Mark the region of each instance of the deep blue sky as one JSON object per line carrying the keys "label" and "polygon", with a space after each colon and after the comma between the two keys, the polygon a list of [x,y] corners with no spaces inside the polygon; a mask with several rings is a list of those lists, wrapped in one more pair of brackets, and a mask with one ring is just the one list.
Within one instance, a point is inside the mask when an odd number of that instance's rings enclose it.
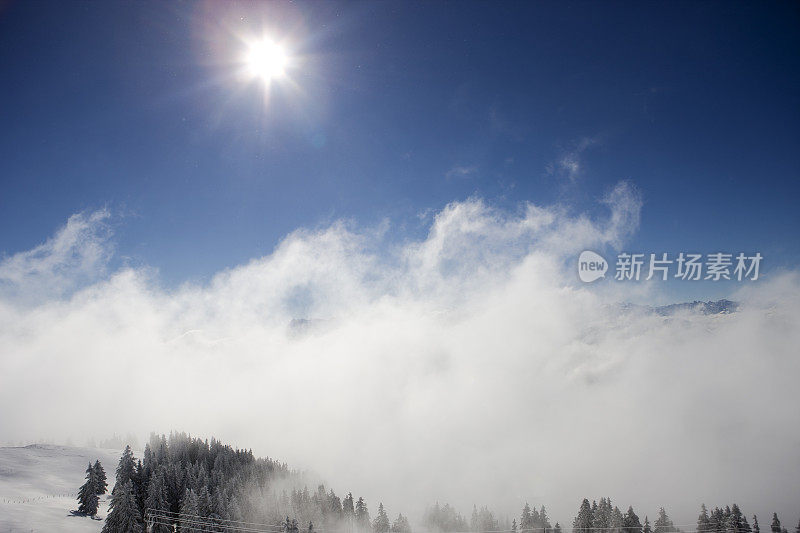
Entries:
{"label": "deep blue sky", "polygon": [[[641,228],[629,248],[644,251],[762,251],[766,267],[793,266],[800,258],[800,145],[800,3],[555,3],[327,3],[292,4],[61,2],[11,2],[0,9],[0,250],[9,255],[42,242],[74,212],[105,206],[126,215],[116,229],[119,254],[158,268],[167,283],[206,278],[218,270],[268,253],[287,232],[346,216],[369,225],[388,215],[399,227],[397,239],[422,231],[415,214],[475,195],[506,208],[528,200],[542,205],[560,201],[575,211],[602,212],[596,201],[621,178],[636,184],[645,201]],[[262,86],[235,79],[233,62],[242,51],[238,37],[264,29],[285,42],[300,65],[290,72],[294,85],[275,85],[265,107]],[[573,183],[547,168],[583,144],[580,174]],[[449,171],[458,167],[472,170],[460,178]]]}

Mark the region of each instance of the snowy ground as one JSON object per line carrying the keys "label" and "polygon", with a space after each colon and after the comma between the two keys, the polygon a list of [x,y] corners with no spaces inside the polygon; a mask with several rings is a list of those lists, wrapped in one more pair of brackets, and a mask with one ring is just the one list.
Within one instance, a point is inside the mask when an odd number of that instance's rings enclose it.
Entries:
{"label": "snowy ground", "polygon": [[[76,496],[78,489],[85,479],[85,471],[88,463],[99,459],[107,474],[110,491],[121,450],[116,450],[47,445],[32,445],[24,447],[0,447],[0,533],[21,532],[37,532],[96,533],[101,530],[103,522],[85,517],[75,517],[70,515],[69,511],[78,507]],[[107,511],[110,494],[101,496],[98,518],[104,518]]]}

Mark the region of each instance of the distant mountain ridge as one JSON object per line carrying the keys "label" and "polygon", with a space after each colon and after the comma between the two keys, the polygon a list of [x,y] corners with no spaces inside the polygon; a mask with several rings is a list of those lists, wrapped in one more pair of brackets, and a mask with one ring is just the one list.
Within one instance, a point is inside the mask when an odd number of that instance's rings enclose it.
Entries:
{"label": "distant mountain ridge", "polygon": [[721,299],[716,301],[697,301],[667,305],[654,308],[655,312],[663,316],[671,315],[681,311],[688,311],[697,312],[704,315],[719,314],[730,314],[738,311],[739,307],[739,303],[726,299]]}
{"label": "distant mountain ridge", "polygon": [[705,315],[710,315],[731,314],[738,311],[740,304],[736,302],[726,299],[722,299],[715,301],[697,301],[670,304],[661,306],[646,306],[634,304],[622,304],[622,309],[627,311],[631,310],[650,312],[662,316],[670,316],[684,312],[695,313]]}

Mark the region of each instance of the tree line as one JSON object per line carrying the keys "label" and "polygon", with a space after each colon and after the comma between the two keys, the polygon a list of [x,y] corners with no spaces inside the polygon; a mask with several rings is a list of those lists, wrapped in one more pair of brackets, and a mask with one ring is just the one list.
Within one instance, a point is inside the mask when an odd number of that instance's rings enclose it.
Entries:
{"label": "tree line", "polygon": [[[214,439],[204,440],[173,432],[169,437],[152,435],[144,450],[143,459],[135,458],[130,446],[126,447],[117,466],[109,511],[102,533],[166,533],[176,531],[183,533],[233,530],[235,523],[261,524],[285,533],[411,533],[410,521],[401,513],[392,521],[383,503],[379,503],[375,517],[371,517],[366,501],[349,493],[343,498],[321,484],[311,492],[304,474],[270,458],[255,458],[250,450],[235,449]],[[426,509],[422,521],[425,530],[447,533],[465,532],[562,533],[562,526],[557,522],[553,526],[544,506],[537,509],[526,503],[518,519],[498,518],[486,507],[474,507],[469,521],[448,504],[437,503]],[[582,500],[572,525],[573,533],[681,533],[661,507],[653,524],[646,515],[643,522],[631,506],[624,513],[606,497],[598,501]],[[696,533],[760,533],[758,518],[753,514],[752,526],[737,504],[709,511],[703,504],[697,520]],[[93,516],[97,511],[99,495],[105,493],[107,485],[102,465],[97,461],[86,469],[86,481],[79,491],[79,513]],[[789,533],[774,513],[770,533]],[[800,522],[794,532],[800,533]]]}
{"label": "tree line", "polygon": [[[663,507],[659,509],[655,522],[651,524],[648,516],[645,516],[643,524],[631,505],[624,514],[617,506],[612,506],[611,498],[601,498],[599,503],[594,501],[590,504],[587,498],[583,500],[573,521],[573,533],[680,533],[680,529],[674,525]],[[757,516],[753,515],[753,523],[751,527],[747,517],[736,503],[721,508],[716,506],[711,512],[703,503],[696,524],[695,533],[761,533]],[[787,529],[782,526],[777,514],[773,513],[771,525],[771,533],[788,533]],[[800,523],[799,521],[794,533],[800,533]]]}
{"label": "tree line", "polygon": [[110,507],[102,533],[142,533],[146,530],[154,533],[223,531],[234,529],[234,522],[263,524],[288,533],[310,533],[321,530],[336,530],[348,533],[412,533],[408,519],[400,513],[393,521],[381,502],[373,520],[364,497],[355,498],[350,492],[343,499],[320,483],[314,491],[309,491],[304,474],[270,458],[255,458],[250,450],[235,449],[213,438],[209,441],[191,437],[183,433],[173,433],[168,436],[152,435],[144,450],[142,459],[136,459],[129,445],[125,448],[117,467]]}

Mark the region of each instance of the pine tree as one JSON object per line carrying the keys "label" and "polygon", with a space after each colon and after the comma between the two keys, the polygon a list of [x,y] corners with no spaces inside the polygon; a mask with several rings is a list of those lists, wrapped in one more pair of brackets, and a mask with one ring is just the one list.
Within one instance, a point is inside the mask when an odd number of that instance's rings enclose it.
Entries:
{"label": "pine tree", "polygon": [[78,512],[85,515],[96,516],[99,502],[98,493],[98,484],[97,473],[90,462],[86,470],[86,481],[80,488],[78,494],[79,507]]}
{"label": "pine tree", "polygon": [[116,470],[115,491],[117,486],[123,487],[128,481],[134,481],[136,470],[136,463],[130,446],[127,445],[121,457]]}
{"label": "pine tree", "polygon": [[588,499],[584,499],[581,504],[578,515],[575,518],[573,522],[573,533],[586,533],[591,529],[593,521],[593,516],[591,506]]}
{"label": "pine tree", "polygon": [[108,484],[106,474],[99,460],[96,460],[93,466],[97,480],[98,485],[97,490],[98,490],[97,494],[101,495],[106,493]]}
{"label": "pine tree", "polygon": [[335,494],[333,490],[331,489],[327,496],[327,507],[328,513],[331,517],[334,522],[338,520],[343,515],[342,503],[339,497]]}
{"label": "pine tree", "polygon": [[106,518],[102,533],[142,533],[141,516],[135,498],[133,491],[133,483],[129,480],[121,485],[117,484],[112,492],[112,499],[110,507],[110,511]]}
{"label": "pine tree", "polygon": [[638,517],[630,505],[628,510],[625,514],[623,520],[623,531],[626,533],[641,533],[642,527]]}
{"label": "pine tree", "polygon": [[180,505],[180,522],[179,531],[182,533],[202,533],[199,522],[198,501],[197,496],[191,487],[186,489]]}
{"label": "pine tree", "polygon": [[753,515],[753,527],[752,529],[753,533],[760,533],[760,529],[757,517],[756,515]]}
{"label": "pine tree", "polygon": [[723,511],[717,507],[710,513],[709,522],[709,530],[713,532],[721,532],[725,531],[725,519]]}
{"label": "pine tree", "polygon": [[355,505],[355,518],[356,522],[360,529],[365,530],[369,529],[371,521],[367,505],[364,500],[363,497],[359,497]]}
{"label": "pine tree", "polygon": [[611,527],[611,522],[613,510],[612,510],[610,498],[601,497],[599,504],[593,514],[593,522],[592,527],[596,529],[601,533],[607,533]]}
{"label": "pine tree", "polygon": [[518,531],[517,527],[517,523],[516,519],[513,519],[511,529],[511,533],[517,533]]}
{"label": "pine tree", "polygon": [[201,517],[205,518],[210,516],[212,512],[212,503],[210,494],[209,494],[207,486],[203,485],[197,492],[198,512]]}
{"label": "pine tree", "polygon": [[676,530],[672,521],[667,515],[663,507],[659,508],[659,515],[657,519],[654,524],[654,533],[674,533]]}
{"label": "pine tree", "polygon": [[781,533],[781,523],[779,519],[778,518],[776,513],[773,514],[773,519],[771,525],[771,532],[774,533]]}
{"label": "pine tree", "polygon": [[152,474],[147,492],[146,506],[148,522],[151,522],[151,533],[171,533],[173,529],[166,524],[173,521],[167,517],[169,510],[166,501],[166,491],[163,470],[159,470],[157,474]]}
{"label": "pine tree", "polygon": [[697,520],[697,533],[705,533],[711,531],[712,527],[707,508],[706,508],[705,504],[701,504],[701,512]]}
{"label": "pine tree", "polygon": [[554,528],[554,533],[562,533],[562,529],[558,521],[555,525]]}
{"label": "pine tree", "polygon": [[750,533],[750,527],[746,518],[741,511],[738,505],[734,503],[731,509],[731,514],[729,518],[728,528],[733,533]]}
{"label": "pine tree", "polygon": [[533,518],[531,513],[531,509],[527,501],[522,511],[522,514],[520,522],[520,533],[530,533],[532,530],[534,525],[533,522]]}
{"label": "pine tree", "polygon": [[393,523],[391,529],[392,533],[411,533],[410,525],[406,517],[401,514],[400,513]]}
{"label": "pine tree", "polygon": [[138,459],[132,479],[134,489],[134,493],[141,515],[144,516],[146,510],[145,501],[147,497],[147,486],[145,483],[144,469],[141,460]]}
{"label": "pine tree", "polygon": [[351,525],[354,523],[355,517],[354,499],[353,498],[352,493],[348,493],[342,502],[343,515],[346,521]]}
{"label": "pine tree", "polygon": [[800,533],[800,519],[798,522],[798,525],[796,526],[795,533]]}
{"label": "pine tree", "polygon": [[610,527],[614,528],[610,531],[613,533],[621,533],[624,523],[624,517],[622,513],[618,507],[614,506],[612,513]]}
{"label": "pine tree", "polygon": [[551,525],[550,525],[546,510],[544,506],[541,506],[539,513],[539,517],[540,525],[542,529],[542,533],[546,533],[547,530],[551,529]]}
{"label": "pine tree", "polygon": [[390,528],[390,522],[387,514],[382,503],[379,504],[377,515],[373,522],[373,529],[375,533],[387,533]]}
{"label": "pine tree", "polygon": [[644,524],[642,528],[642,533],[652,533],[651,527],[650,526],[649,519],[646,515]]}

